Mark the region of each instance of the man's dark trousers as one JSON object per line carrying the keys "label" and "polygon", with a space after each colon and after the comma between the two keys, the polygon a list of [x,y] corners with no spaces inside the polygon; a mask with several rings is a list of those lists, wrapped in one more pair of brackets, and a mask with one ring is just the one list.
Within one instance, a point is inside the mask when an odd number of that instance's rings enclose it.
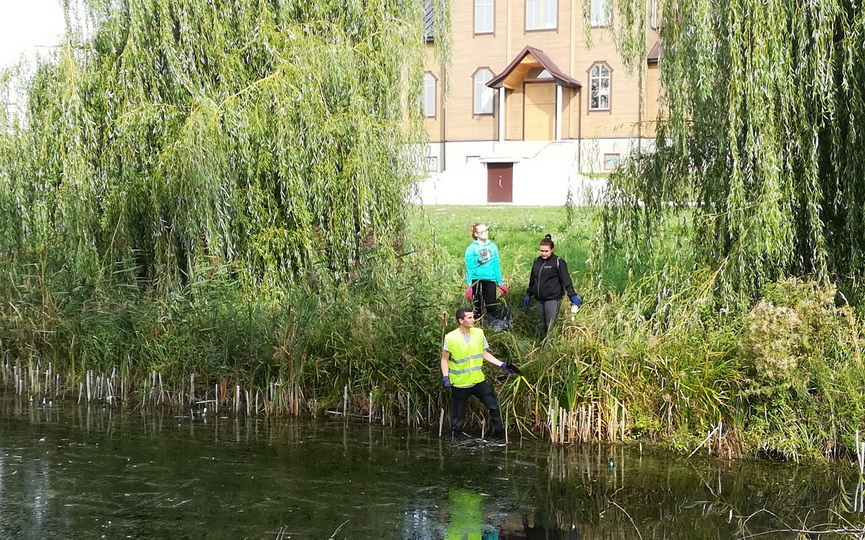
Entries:
{"label": "man's dark trousers", "polygon": [[459,436],[462,432],[465,421],[466,406],[469,398],[472,395],[477,396],[488,410],[491,417],[494,436],[501,436],[505,433],[498,398],[494,391],[486,381],[482,381],[470,387],[466,388],[451,387],[451,428],[454,435]]}

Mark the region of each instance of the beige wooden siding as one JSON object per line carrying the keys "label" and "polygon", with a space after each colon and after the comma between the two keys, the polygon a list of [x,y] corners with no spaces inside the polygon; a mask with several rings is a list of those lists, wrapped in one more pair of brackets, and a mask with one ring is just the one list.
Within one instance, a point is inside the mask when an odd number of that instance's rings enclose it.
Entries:
{"label": "beige wooden siding", "polygon": [[506,104],[506,140],[520,141],[523,137],[523,130],[524,84],[521,84],[512,91],[507,91]]}
{"label": "beige wooden siding", "polygon": [[[641,81],[635,71],[629,74],[619,57],[610,28],[590,29],[592,46],[588,47],[582,13],[584,3],[580,0],[558,0],[558,29],[539,31],[525,31],[525,0],[496,0],[494,34],[474,35],[474,1],[462,0],[452,4],[453,55],[449,78],[451,86],[445,102],[446,112],[443,119],[441,112],[444,77],[436,64],[429,46],[427,57],[427,69],[438,77],[437,118],[425,120],[431,141],[471,141],[498,140],[498,95],[492,115],[475,115],[473,109],[473,74],[480,68],[488,68],[495,74],[500,74],[521,50],[527,45],[543,50],[558,68],[583,84],[580,90],[563,88],[562,121],[562,138],[575,138],[651,136],[654,132],[646,127],[657,117],[658,71],[650,66]],[[589,89],[588,70],[596,61],[603,61],[612,68],[611,111],[588,112]],[[505,140],[522,140],[526,129],[523,123],[525,94],[524,85],[520,84],[514,90],[506,90]],[[646,38],[649,48],[658,40],[658,32],[648,30]],[[645,105],[640,111],[640,92],[646,96]],[[647,10],[652,4],[647,0]]]}
{"label": "beige wooden siding", "polygon": [[646,73],[647,87],[646,92],[647,96],[658,96],[658,99],[647,99],[646,106],[646,124],[645,133],[647,137],[654,137],[657,132],[657,122],[659,110],[660,84],[660,72],[658,64],[648,66]]}

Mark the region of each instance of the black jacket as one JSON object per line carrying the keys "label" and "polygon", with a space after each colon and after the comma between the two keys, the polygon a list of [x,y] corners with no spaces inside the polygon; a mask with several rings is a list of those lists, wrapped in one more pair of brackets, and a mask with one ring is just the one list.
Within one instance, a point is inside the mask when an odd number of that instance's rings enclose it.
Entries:
{"label": "black jacket", "polygon": [[532,267],[528,289],[526,294],[543,301],[560,299],[565,291],[569,297],[576,295],[568,270],[566,261],[552,253],[548,259],[537,257],[534,262]]}

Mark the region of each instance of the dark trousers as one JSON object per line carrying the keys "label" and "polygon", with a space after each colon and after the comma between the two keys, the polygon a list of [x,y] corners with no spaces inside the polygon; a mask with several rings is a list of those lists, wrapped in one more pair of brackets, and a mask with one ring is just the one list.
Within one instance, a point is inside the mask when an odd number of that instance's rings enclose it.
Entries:
{"label": "dark trousers", "polygon": [[492,420],[493,434],[497,436],[503,435],[504,431],[504,427],[497,395],[490,385],[484,381],[467,388],[451,387],[451,428],[454,435],[458,435],[462,433],[465,420],[466,405],[470,396],[473,395],[479,399],[488,410]]}
{"label": "dark trousers", "polygon": [[539,320],[539,339],[543,340],[547,335],[550,329],[557,319],[561,304],[561,299],[547,301],[535,300],[535,305]]}
{"label": "dark trousers", "polygon": [[494,281],[486,280],[478,280],[472,283],[473,294],[472,298],[473,300],[474,314],[476,319],[480,319],[484,306],[489,318],[498,318],[499,314],[499,307],[496,296],[497,285]]}

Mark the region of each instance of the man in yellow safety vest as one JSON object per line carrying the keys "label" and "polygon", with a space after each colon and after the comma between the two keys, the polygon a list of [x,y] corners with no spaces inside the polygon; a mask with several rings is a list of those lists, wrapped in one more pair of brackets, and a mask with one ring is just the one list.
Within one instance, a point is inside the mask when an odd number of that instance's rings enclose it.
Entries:
{"label": "man in yellow safety vest", "polygon": [[466,404],[471,395],[477,396],[488,410],[491,417],[494,437],[504,436],[504,428],[498,398],[490,385],[485,382],[482,370],[483,359],[499,367],[507,374],[512,374],[513,370],[490,353],[483,330],[474,327],[474,314],[472,308],[459,308],[456,312],[456,317],[459,327],[447,334],[443,343],[440,363],[444,387],[451,388],[451,408],[450,412],[452,433],[455,438],[461,436],[464,423]]}

